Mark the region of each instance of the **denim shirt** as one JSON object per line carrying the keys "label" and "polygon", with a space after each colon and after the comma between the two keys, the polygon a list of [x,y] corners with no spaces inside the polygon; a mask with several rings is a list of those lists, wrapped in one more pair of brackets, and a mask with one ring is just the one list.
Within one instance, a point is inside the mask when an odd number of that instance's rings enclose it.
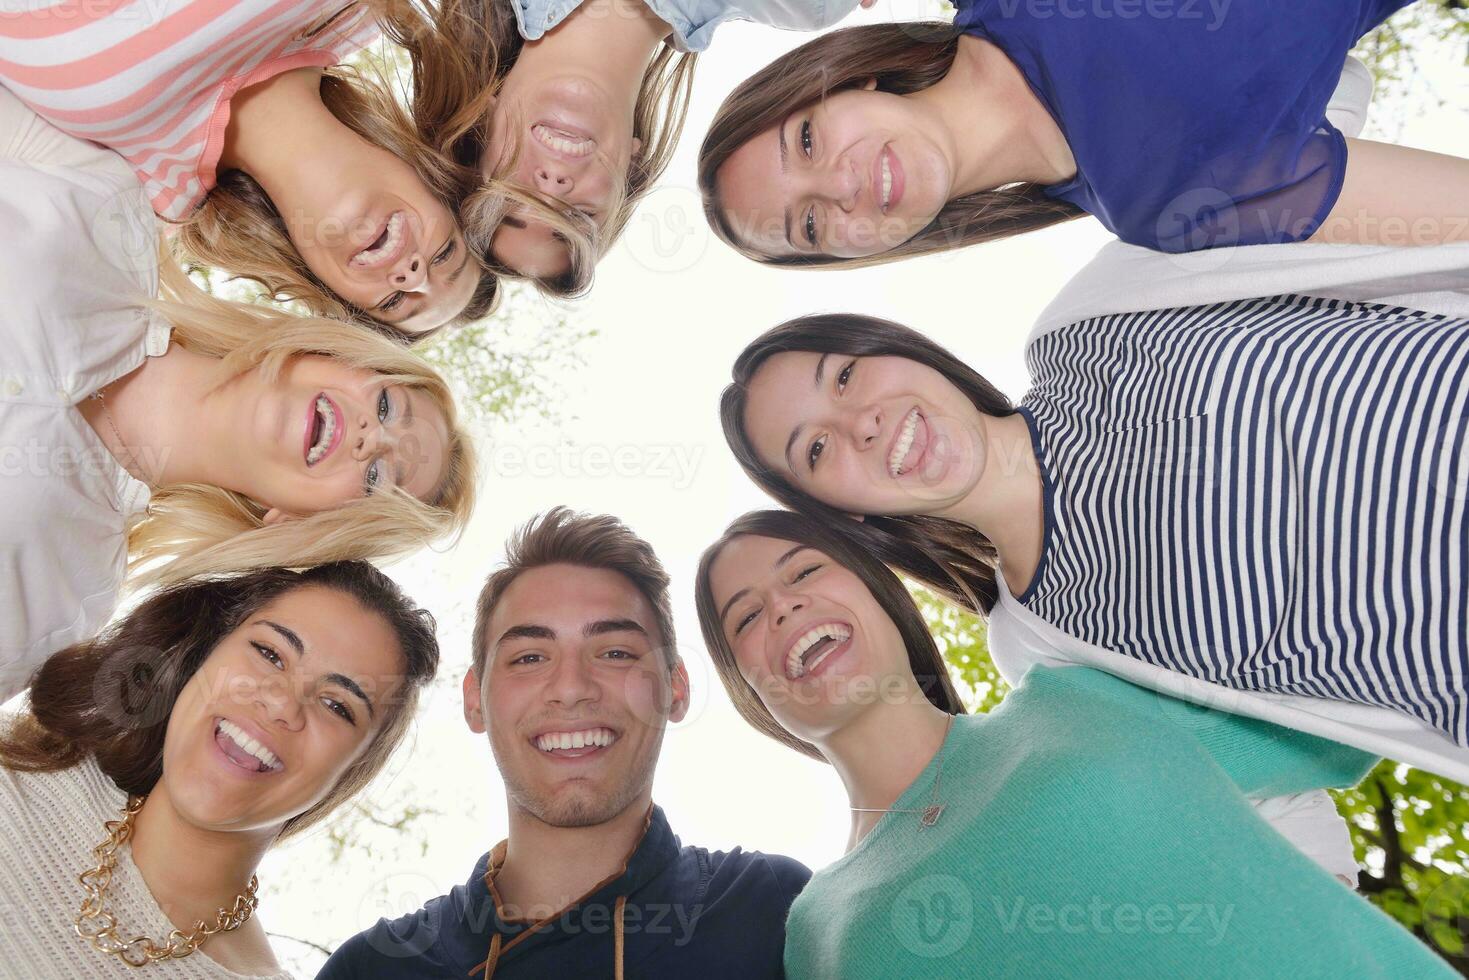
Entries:
{"label": "denim shirt", "polygon": [[[670,42],[681,51],[701,51],[707,47],[717,26],[727,20],[746,20],[788,30],[813,31],[833,25],[858,5],[856,0],[646,0],[649,8],[672,27]],[[526,40],[536,40],[555,27],[580,5],[583,0],[512,0],[520,31]]]}

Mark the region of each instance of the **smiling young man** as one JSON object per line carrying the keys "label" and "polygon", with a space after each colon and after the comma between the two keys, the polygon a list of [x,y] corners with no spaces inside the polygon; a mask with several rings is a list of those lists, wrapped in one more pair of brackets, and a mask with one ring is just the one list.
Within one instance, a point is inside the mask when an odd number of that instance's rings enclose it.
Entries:
{"label": "smiling young man", "polygon": [[744,851],[716,852],[681,844],[652,798],[653,776],[667,723],[683,719],[689,703],[689,680],[676,648],[666,573],[649,545],[613,517],[579,515],[559,507],[526,525],[509,543],[505,565],[488,577],[478,601],[471,667],[464,680],[464,714],[471,731],[487,734],[506,789],[509,836],[480,858],[467,882],[405,917],[380,922],[341,945],[318,978],[397,977],[408,978],[697,977],[701,979],[781,977],[786,913],[811,872],[791,858]]}

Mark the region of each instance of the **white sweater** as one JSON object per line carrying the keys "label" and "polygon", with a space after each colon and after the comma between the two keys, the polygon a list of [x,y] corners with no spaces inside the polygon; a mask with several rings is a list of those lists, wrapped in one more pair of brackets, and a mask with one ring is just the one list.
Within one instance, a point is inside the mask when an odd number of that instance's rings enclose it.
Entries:
{"label": "white sweater", "polygon": [[[91,758],[74,768],[56,773],[16,773],[0,765],[0,909],[0,977],[17,980],[70,980],[76,978],[130,980],[243,980],[247,976],[229,970],[207,957],[208,944],[185,958],[157,962],[139,970],[97,950],[75,934],[74,919],[85,894],[77,876],[97,864],[92,851],[105,838],[104,822],[120,818],[127,797]],[[154,899],[132,859],[129,846],[120,849],[105,907],[117,917],[120,934],[162,940],[174,928]],[[249,980],[292,980],[289,972]]]}

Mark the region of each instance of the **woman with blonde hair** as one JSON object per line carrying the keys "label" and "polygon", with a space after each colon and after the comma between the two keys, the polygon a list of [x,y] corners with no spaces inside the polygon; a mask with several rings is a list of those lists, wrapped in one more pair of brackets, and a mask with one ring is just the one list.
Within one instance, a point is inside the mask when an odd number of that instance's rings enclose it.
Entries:
{"label": "woman with blonde hair", "polygon": [[[449,118],[434,111],[437,104],[469,105],[482,98],[455,45],[435,42],[430,13],[411,0],[283,0],[265,5],[226,0],[163,0],[145,6],[103,4],[61,15],[53,5],[9,14],[0,36],[0,82],[47,120],[72,135],[115,150],[133,166],[160,218],[179,224],[175,243],[184,255],[230,275],[257,280],[275,299],[300,301],[316,314],[358,320],[404,338],[413,338],[452,322],[477,318],[492,309],[497,284],[470,252],[456,224],[455,210],[480,184],[477,171],[454,164],[442,143]],[[380,27],[413,45],[421,64],[411,113],[396,101],[388,83],[341,63],[378,37]]]}
{"label": "woman with blonde hair", "polygon": [[38,669],[22,712],[0,716],[0,891],[25,898],[25,909],[0,921],[0,952],[7,975],[39,980],[154,975],[186,980],[250,977],[285,978],[257,914],[257,867],[270,848],[318,824],[367,787],[402,741],[440,657],[431,615],[415,606],[388,577],[364,562],[339,562],[299,572],[276,568],[176,585],[149,597],[100,636],[56,652]]}
{"label": "woman with blonde hair", "polygon": [[1089,214],[1123,241],[1169,253],[1242,245],[1300,242],[1425,245],[1464,239],[1469,222],[1460,204],[1469,196],[1469,161],[1358,137],[1330,113],[1338,90],[1370,96],[1371,76],[1348,56],[1355,43],[1410,0],[1320,0],[1286,5],[1248,0],[1204,18],[1180,9],[1157,16],[1053,16],[1055,10],[1000,0],[957,0],[954,21],[867,25],[830,32],[781,57],[737,87],[716,113],[699,155],[698,182],[709,224],[720,238],[754,261],[791,267],[850,268],[930,254],[1004,238]]}
{"label": "woman with blonde hair", "polygon": [[397,343],[341,321],[298,317],[267,307],[231,303],[202,294],[172,263],[164,263],[165,300],[157,301],[159,271],[147,198],[121,157],[60,133],[0,91],[0,219],[24,248],[0,266],[0,285],[8,298],[7,353],[0,383],[0,545],[7,585],[0,599],[0,701],[18,692],[35,665],[57,649],[88,638],[108,620],[123,589],[275,565],[296,567],[338,559],[398,557],[463,528],[474,503],[472,449],[444,379]]}

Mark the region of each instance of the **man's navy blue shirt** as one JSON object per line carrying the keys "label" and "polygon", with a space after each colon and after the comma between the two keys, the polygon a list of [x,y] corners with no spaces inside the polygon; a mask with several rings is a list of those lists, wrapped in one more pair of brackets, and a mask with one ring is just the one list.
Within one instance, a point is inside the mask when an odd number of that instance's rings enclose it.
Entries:
{"label": "man's navy blue shirt", "polygon": [[[524,980],[553,977],[613,977],[616,971],[618,902],[622,902],[623,971],[626,978],[696,977],[700,980],[755,980],[781,977],[786,919],[792,901],[810,879],[810,870],[791,858],[739,850],[718,853],[680,844],[659,807],[654,806],[644,835],[622,874],[604,883],[554,918],[538,923],[502,920],[484,878],[491,854],[481,856],[469,880],[415,912],[392,921],[386,919],[347,940],[330,958],[316,980],[356,978],[455,978],[459,980]],[[497,934],[500,938],[491,973],[483,969]]]}

